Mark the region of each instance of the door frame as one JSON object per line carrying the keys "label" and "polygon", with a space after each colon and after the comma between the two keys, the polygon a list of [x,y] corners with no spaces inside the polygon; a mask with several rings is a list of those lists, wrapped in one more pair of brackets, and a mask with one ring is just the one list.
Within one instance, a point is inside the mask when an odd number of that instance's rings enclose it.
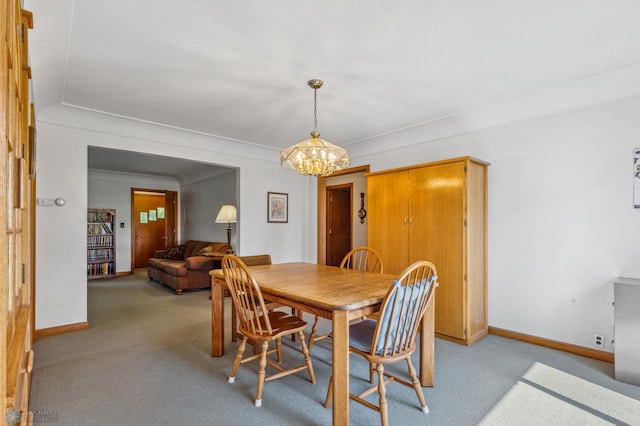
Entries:
{"label": "door frame", "polygon": [[317,195],[318,199],[317,204],[317,218],[318,222],[317,227],[317,260],[318,264],[326,264],[326,241],[325,237],[327,232],[326,213],[327,206],[326,199],[327,180],[337,176],[359,173],[367,173],[371,170],[369,165],[364,165],[334,172],[334,173],[326,177],[319,176],[317,180],[318,184]]}
{"label": "door frame", "polygon": [[[348,183],[344,183],[333,185],[326,186],[326,195],[325,199],[334,191],[348,189],[349,195],[349,212],[348,216],[349,220],[349,249],[343,254],[346,255],[353,247],[353,181]],[[329,257],[329,244],[326,243],[333,235],[327,229],[325,233],[325,245],[327,252],[325,259]],[[330,205],[327,201],[326,206],[326,219],[325,221],[328,225],[329,219],[329,213],[331,210]]]}

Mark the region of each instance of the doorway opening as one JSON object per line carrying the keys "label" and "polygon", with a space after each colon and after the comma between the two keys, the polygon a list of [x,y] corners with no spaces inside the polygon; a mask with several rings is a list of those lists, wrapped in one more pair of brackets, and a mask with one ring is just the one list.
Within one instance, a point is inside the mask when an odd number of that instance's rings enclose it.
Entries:
{"label": "doorway opening", "polygon": [[[332,264],[337,261],[336,265],[339,265],[342,259],[337,260],[338,254],[332,254],[333,260],[329,254],[329,245],[328,231],[329,227],[328,208],[329,210],[328,201],[329,188],[337,188],[346,185],[351,185],[350,207],[360,200],[360,193],[367,193],[366,184],[366,175],[369,171],[369,166],[365,165],[335,172],[327,177],[318,177],[317,228],[317,264]],[[366,238],[367,220],[361,221],[357,215],[354,216],[353,206],[351,212],[341,216],[350,218],[350,229],[342,228],[332,230],[332,237],[334,240],[341,239],[348,237],[350,246],[355,247],[363,245],[367,245]],[[344,233],[348,231],[348,235],[336,236],[336,232]],[[355,193],[357,200],[352,200]]]}
{"label": "doorway opening", "polygon": [[156,251],[175,246],[177,239],[177,191],[131,188],[132,204],[132,229],[131,242],[132,252],[131,257],[133,271],[137,268],[146,268],[148,259],[155,256]]}
{"label": "doorway opening", "polygon": [[328,186],[326,196],[327,211],[326,215],[327,227],[326,233],[327,265],[339,266],[343,258],[352,249],[352,193],[353,183],[332,186]]}

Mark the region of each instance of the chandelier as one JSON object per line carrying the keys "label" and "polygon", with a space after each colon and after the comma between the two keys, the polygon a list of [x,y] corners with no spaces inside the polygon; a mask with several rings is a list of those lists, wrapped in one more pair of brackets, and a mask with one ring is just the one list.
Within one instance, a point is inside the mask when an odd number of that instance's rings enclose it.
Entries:
{"label": "chandelier", "polygon": [[281,152],[281,166],[292,169],[303,175],[320,176],[327,176],[338,170],[348,167],[350,164],[349,156],[346,150],[320,138],[317,129],[317,91],[323,84],[322,80],[313,79],[308,81],[308,85],[314,89],[314,129],[311,133],[311,138],[303,141],[282,151]]}

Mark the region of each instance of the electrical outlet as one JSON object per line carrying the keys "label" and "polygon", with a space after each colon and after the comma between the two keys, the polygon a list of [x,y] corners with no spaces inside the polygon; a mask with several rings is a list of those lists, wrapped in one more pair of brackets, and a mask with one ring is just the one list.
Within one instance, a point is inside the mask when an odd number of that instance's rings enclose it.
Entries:
{"label": "electrical outlet", "polygon": [[594,336],[593,345],[596,347],[600,348],[604,348],[605,344],[605,340],[604,335],[595,333]]}

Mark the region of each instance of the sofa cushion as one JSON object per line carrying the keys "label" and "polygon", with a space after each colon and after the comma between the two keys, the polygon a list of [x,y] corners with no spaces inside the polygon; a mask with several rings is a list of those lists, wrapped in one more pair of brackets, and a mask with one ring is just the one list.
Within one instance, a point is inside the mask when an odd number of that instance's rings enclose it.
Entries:
{"label": "sofa cushion", "polygon": [[213,243],[204,247],[198,251],[197,255],[206,256],[224,256],[228,247],[226,243]]}
{"label": "sofa cushion", "polygon": [[181,260],[164,259],[156,258],[150,258],[148,261],[148,267],[157,269],[169,275],[179,277],[183,276],[187,276],[188,271],[185,265],[185,261]]}
{"label": "sofa cushion", "polygon": [[184,243],[185,245],[185,252],[184,259],[189,257],[198,255],[202,249],[211,246],[211,248],[204,251],[207,253],[210,251],[217,255],[224,256],[225,253],[228,246],[227,246],[226,242],[212,242],[193,240],[189,240]]}
{"label": "sofa cushion", "polygon": [[198,250],[207,244],[197,240],[189,240],[185,242],[185,258],[189,257],[197,253],[197,251],[193,252],[196,247],[196,246],[200,246]]}
{"label": "sofa cushion", "polygon": [[206,270],[217,269],[221,267],[221,257],[215,257],[196,256],[192,256],[185,259],[184,263],[185,267],[189,270]]}
{"label": "sofa cushion", "polygon": [[184,260],[185,250],[185,245],[179,245],[179,246],[166,249],[166,250],[163,257],[166,259],[183,260]]}

